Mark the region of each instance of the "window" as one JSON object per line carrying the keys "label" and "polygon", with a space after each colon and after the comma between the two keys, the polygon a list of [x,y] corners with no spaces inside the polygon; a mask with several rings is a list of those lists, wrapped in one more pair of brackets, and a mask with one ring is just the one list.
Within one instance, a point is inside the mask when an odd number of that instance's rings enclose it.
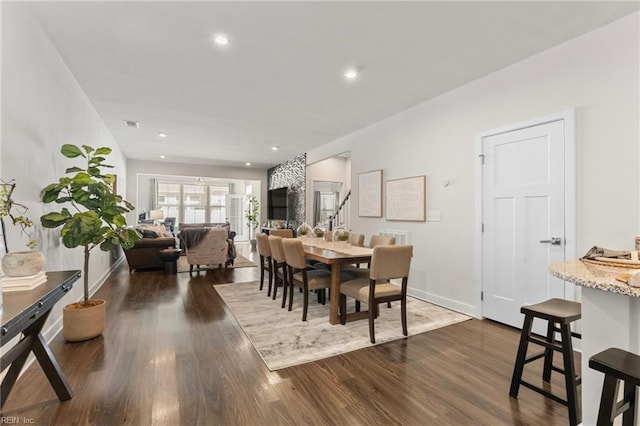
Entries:
{"label": "window", "polygon": [[180,210],[181,184],[163,183],[158,183],[157,195],[158,209],[163,210],[165,219],[167,217],[175,217],[178,224],[181,220]]}
{"label": "window", "polygon": [[248,237],[246,233],[248,229],[244,221],[245,197],[252,194],[255,188],[259,191],[259,181],[221,180],[203,180],[189,181],[152,179],[151,182],[149,202],[144,204],[146,210],[161,209],[164,213],[164,217],[176,217],[176,225],[183,223],[223,223],[228,221],[231,225],[231,229],[237,232],[236,241],[245,241]]}
{"label": "window", "polygon": [[221,223],[227,221],[226,205],[226,201],[230,192],[229,189],[229,185],[209,185],[209,205],[210,221],[216,223]]}
{"label": "window", "polygon": [[198,223],[207,222],[206,214],[207,206],[207,194],[206,185],[200,184],[195,185],[191,184],[183,184],[184,223]]}

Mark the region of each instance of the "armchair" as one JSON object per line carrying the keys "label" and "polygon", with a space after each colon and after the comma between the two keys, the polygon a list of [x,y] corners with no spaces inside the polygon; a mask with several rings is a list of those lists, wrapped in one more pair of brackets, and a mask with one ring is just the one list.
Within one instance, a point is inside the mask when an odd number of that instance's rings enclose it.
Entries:
{"label": "armchair", "polygon": [[218,264],[221,269],[224,266],[233,265],[234,259],[236,255],[232,240],[228,240],[228,232],[226,228],[189,228],[183,229],[180,233],[180,238],[184,245],[186,251],[187,261],[190,267],[190,275],[192,274],[194,264],[199,271],[200,265],[213,265]]}

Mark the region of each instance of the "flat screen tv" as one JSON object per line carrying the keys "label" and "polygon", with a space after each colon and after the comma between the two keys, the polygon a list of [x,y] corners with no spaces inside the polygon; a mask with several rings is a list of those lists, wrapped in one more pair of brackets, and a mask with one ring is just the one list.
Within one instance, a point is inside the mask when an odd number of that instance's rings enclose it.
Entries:
{"label": "flat screen tv", "polygon": [[267,210],[269,220],[287,220],[287,187],[281,187],[283,188],[273,189],[268,191],[267,204]]}

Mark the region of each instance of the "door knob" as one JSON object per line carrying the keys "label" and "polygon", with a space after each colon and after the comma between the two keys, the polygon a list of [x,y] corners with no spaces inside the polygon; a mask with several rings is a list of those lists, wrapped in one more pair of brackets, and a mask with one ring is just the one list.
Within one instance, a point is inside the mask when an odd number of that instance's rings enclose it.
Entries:
{"label": "door knob", "polygon": [[558,237],[552,237],[551,239],[547,240],[540,240],[540,243],[549,243],[552,245],[561,245],[562,241],[562,238]]}

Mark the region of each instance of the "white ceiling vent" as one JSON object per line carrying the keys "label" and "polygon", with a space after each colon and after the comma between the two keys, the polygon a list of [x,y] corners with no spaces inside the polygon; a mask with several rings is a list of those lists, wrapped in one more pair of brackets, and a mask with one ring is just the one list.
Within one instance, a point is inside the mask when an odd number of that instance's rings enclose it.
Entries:
{"label": "white ceiling vent", "polygon": [[125,120],[123,121],[125,126],[131,128],[139,128],[139,123],[138,121],[130,120]]}

